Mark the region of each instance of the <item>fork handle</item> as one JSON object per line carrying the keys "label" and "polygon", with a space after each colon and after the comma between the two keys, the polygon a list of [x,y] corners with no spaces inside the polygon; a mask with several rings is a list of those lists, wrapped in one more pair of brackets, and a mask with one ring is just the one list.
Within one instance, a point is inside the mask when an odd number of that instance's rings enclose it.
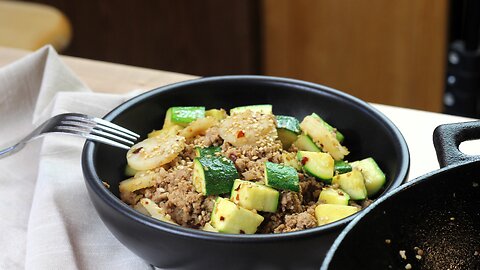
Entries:
{"label": "fork handle", "polygon": [[4,149],[0,149],[0,158],[3,158],[11,155],[17,152],[22,149],[25,144],[17,144],[10,147]]}

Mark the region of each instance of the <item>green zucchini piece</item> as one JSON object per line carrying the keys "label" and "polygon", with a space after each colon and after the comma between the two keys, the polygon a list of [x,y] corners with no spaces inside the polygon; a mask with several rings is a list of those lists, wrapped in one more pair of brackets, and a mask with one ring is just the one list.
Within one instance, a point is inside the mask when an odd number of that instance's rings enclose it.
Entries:
{"label": "green zucchini piece", "polygon": [[177,124],[172,123],[171,119],[172,117],[172,108],[169,108],[166,112],[165,118],[164,120],[163,129],[169,128],[170,127],[175,125]]}
{"label": "green zucchini piece", "polygon": [[275,213],[277,210],[279,198],[279,192],[276,190],[267,186],[248,181],[238,179],[234,182],[233,186],[230,199],[238,205],[247,209]]}
{"label": "green zucchini piece", "polygon": [[300,171],[302,170],[302,167],[300,163],[297,159],[296,155],[298,154],[294,152],[289,152],[283,151],[282,154],[282,163],[283,165],[293,167],[295,170]]}
{"label": "green zucchini piece", "polygon": [[331,204],[344,205],[348,205],[350,198],[350,196],[345,192],[343,190],[331,187],[324,187],[320,193],[318,201],[320,203]]}
{"label": "green zucchini piece", "polygon": [[290,116],[276,115],[277,129],[286,129],[291,131],[298,135],[301,131],[300,128],[300,124],[298,120],[294,117]]}
{"label": "green zucchini piece", "polygon": [[315,218],[316,216],[318,226],[334,222],[354,214],[360,210],[357,207],[344,205],[328,204],[319,204],[315,209]]}
{"label": "green zucchini piece", "polygon": [[218,232],[218,230],[213,227],[209,222],[207,222],[202,229],[203,231],[214,232]]}
{"label": "green zucchini piece", "polygon": [[263,216],[237,205],[229,200],[224,198],[218,197],[215,202],[215,204],[212,211],[210,224],[217,230],[222,233],[241,234],[254,234],[259,226],[264,220]]}
{"label": "green zucchini piece", "polygon": [[373,158],[370,157],[365,159],[358,161],[350,163],[351,166],[361,172],[364,178],[367,191],[369,197],[374,195],[385,185],[386,179],[384,172],[380,168]]}
{"label": "green zucchini piece", "polygon": [[175,124],[184,127],[195,120],[199,118],[205,118],[205,107],[199,107],[189,106],[187,107],[172,107],[168,109],[166,115],[164,124],[164,128]]}
{"label": "green zucchini piece", "polygon": [[334,164],[334,170],[337,174],[341,174],[346,173],[352,171],[352,166],[348,163],[342,160],[338,161],[335,161]]}
{"label": "green zucchini piece", "polygon": [[282,143],[283,150],[284,149],[288,149],[292,144],[294,142],[297,140],[297,134],[289,130],[285,129],[277,129],[278,138],[279,138]]}
{"label": "green zucchini piece", "polygon": [[320,147],[323,151],[327,152],[336,160],[343,160],[345,156],[349,154],[348,149],[340,144],[334,133],[328,130],[328,129],[321,121],[316,118],[312,116],[306,116],[301,123],[300,126],[303,132],[311,137],[315,144]]}
{"label": "green zucchini piece", "polygon": [[265,184],[276,189],[283,190],[290,190],[296,192],[300,192],[298,172],[292,167],[270,162],[265,162]]}
{"label": "green zucchini piece", "polygon": [[194,159],[193,177],[193,183],[196,191],[205,195],[214,195],[228,193],[230,192],[234,182],[239,176],[235,166],[232,161],[222,156],[205,156],[203,157],[198,157]]}
{"label": "green zucchini piece", "polygon": [[332,157],[327,153],[319,152],[299,151],[297,154],[297,158],[302,165],[305,172],[310,175],[322,180],[324,183],[330,184],[332,178],[334,174],[334,161]]}
{"label": "green zucchini piece", "polygon": [[251,110],[253,112],[260,112],[264,114],[272,114],[272,105],[268,104],[263,104],[259,105],[253,105],[243,106],[237,107],[230,109],[230,115],[237,113],[243,112],[247,110]]}
{"label": "green zucchini piece", "polygon": [[342,133],[325,121],[317,114],[315,113],[313,113],[310,115],[316,118],[326,126],[328,130],[335,133],[337,140],[341,143],[343,142],[345,137],[344,136]]}
{"label": "green zucchini piece", "polygon": [[220,121],[221,120],[225,119],[227,116],[227,114],[225,110],[223,109],[212,109],[205,111],[205,117],[206,117],[210,116]]}
{"label": "green zucchini piece", "polygon": [[367,191],[365,186],[365,182],[363,176],[361,172],[357,170],[352,170],[352,171],[344,174],[340,174],[333,177],[332,183],[337,185],[345,192],[349,195],[352,200],[362,200],[367,198]]}
{"label": "green zucchini piece", "polygon": [[221,147],[217,146],[211,146],[209,147],[195,147],[196,158],[197,157],[212,156],[216,156],[219,155],[215,153],[221,153]]}
{"label": "green zucchini piece", "polygon": [[284,149],[288,149],[291,145],[291,144],[297,140],[297,137],[300,133],[300,129],[299,122],[295,117],[278,115],[276,117],[278,137],[282,143]]}
{"label": "green zucchini piece", "polygon": [[313,141],[308,135],[302,134],[300,135],[298,135],[297,139],[293,144],[299,149],[297,150],[304,151],[317,152],[321,152],[321,150]]}

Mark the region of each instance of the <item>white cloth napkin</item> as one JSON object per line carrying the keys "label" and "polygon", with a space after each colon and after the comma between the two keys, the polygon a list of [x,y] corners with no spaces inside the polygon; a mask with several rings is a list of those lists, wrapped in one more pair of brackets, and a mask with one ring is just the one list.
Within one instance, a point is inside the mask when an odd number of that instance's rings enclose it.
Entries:
{"label": "white cloth napkin", "polygon": [[[29,144],[20,152],[0,160],[0,269],[151,269],[151,267],[117,241],[100,220],[88,196],[82,175],[80,158],[84,139],[62,135],[49,135],[42,139]],[[37,125],[54,115],[66,112],[78,112],[100,117],[127,98],[126,96],[92,93],[61,61],[52,47],[45,47],[9,65],[0,69],[0,148],[20,139],[31,131]]]}

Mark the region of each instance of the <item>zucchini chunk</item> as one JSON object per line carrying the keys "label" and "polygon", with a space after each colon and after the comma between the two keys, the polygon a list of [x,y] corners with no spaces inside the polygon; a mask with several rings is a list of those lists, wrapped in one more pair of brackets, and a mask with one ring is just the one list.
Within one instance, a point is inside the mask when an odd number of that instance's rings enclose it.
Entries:
{"label": "zucchini chunk", "polygon": [[202,229],[203,231],[214,232],[218,232],[218,230],[213,227],[209,222],[207,222]]}
{"label": "zucchini chunk", "polygon": [[167,110],[165,119],[164,124],[164,128],[169,127],[172,125],[179,125],[183,127],[187,126],[191,122],[199,118],[205,118],[205,107],[199,107],[189,106],[187,107],[171,107]]}
{"label": "zucchini chunk", "polygon": [[217,146],[211,146],[209,147],[195,147],[196,158],[197,157],[212,156],[216,156],[219,155],[215,153],[221,153],[221,147]]}
{"label": "zucchini chunk", "polygon": [[302,134],[297,137],[297,140],[292,144],[296,146],[298,150],[303,151],[317,152],[321,152],[321,150],[313,141],[308,135]]}
{"label": "zucchini chunk", "polygon": [[295,117],[278,115],[277,114],[276,118],[278,138],[281,140],[283,148],[288,149],[291,145],[293,142],[297,140],[297,137],[300,133],[300,129],[299,122]]}
{"label": "zucchini chunk", "polygon": [[211,109],[206,111],[205,112],[205,117],[209,117],[208,116],[212,117],[217,120],[220,121],[226,118],[227,116],[227,114],[225,110],[223,109]]}
{"label": "zucchini chunk", "polygon": [[317,178],[330,185],[332,178],[334,174],[334,161],[332,157],[327,153],[319,152],[299,151],[297,154],[297,158],[303,166],[304,171],[308,174]]}
{"label": "zucchini chunk", "polygon": [[171,216],[165,213],[164,209],[160,208],[155,202],[147,198],[142,198],[140,201],[141,205],[145,208],[149,215],[154,218],[165,222],[177,225],[179,225],[171,219]]}
{"label": "zucchini chunk", "polygon": [[344,141],[344,135],[339,131],[328,123],[321,118],[318,114],[314,113],[313,113],[310,115],[318,119],[326,128],[332,132],[334,132],[338,141],[341,143]]}
{"label": "zucchini chunk", "polygon": [[279,198],[279,192],[276,190],[267,186],[248,181],[238,179],[234,182],[233,186],[230,199],[238,205],[247,209],[275,213],[277,210]]}
{"label": "zucchini chunk", "polygon": [[357,170],[352,170],[352,171],[344,174],[340,174],[333,177],[332,183],[337,185],[350,196],[351,199],[356,200],[362,200],[367,198],[367,191],[365,186],[365,182],[363,176],[361,172]]}
{"label": "zucchini chunk", "polygon": [[361,172],[364,178],[368,196],[372,196],[376,194],[384,185],[386,181],[385,175],[373,158],[370,157],[359,161],[353,162],[350,165]]}
{"label": "zucchini chunk", "polygon": [[193,179],[193,183],[196,191],[205,195],[215,195],[229,193],[231,190],[235,179],[239,177],[238,173],[232,161],[222,156],[206,156],[202,157],[194,158]]}
{"label": "zucchini chunk", "polygon": [[342,160],[338,161],[335,161],[334,164],[334,170],[336,174],[341,174],[346,173],[352,171],[352,166],[348,163]]}
{"label": "zucchini chunk", "polygon": [[230,115],[237,113],[243,112],[247,110],[249,110],[253,112],[260,112],[264,114],[272,114],[272,105],[268,104],[263,104],[259,105],[253,105],[243,106],[237,107],[230,109]]}
{"label": "zucchini chunk", "polygon": [[318,226],[334,222],[349,216],[359,211],[358,207],[344,205],[328,204],[319,204],[315,209],[315,218],[316,216]]}
{"label": "zucchini chunk", "polygon": [[296,192],[300,192],[298,172],[292,167],[270,162],[265,162],[265,169],[264,173],[265,177],[265,184],[276,189],[283,190],[290,190]]}
{"label": "zucchini chunk", "polygon": [[330,131],[321,121],[316,118],[312,116],[306,116],[301,123],[300,126],[303,132],[310,136],[317,146],[319,146],[323,151],[327,152],[336,160],[343,160],[345,156],[349,154],[348,149],[340,144],[340,143],[336,137],[335,133]]}
{"label": "zucchini chunk", "polygon": [[344,205],[348,205],[350,198],[350,197],[347,193],[340,189],[338,189],[331,187],[324,187],[321,192],[319,196],[318,202],[320,203],[329,204]]}
{"label": "zucchini chunk", "polygon": [[293,167],[295,170],[300,171],[302,170],[302,167],[300,163],[297,159],[296,157],[297,153],[293,152],[290,152],[282,151],[282,163],[283,165]]}
{"label": "zucchini chunk", "polygon": [[263,216],[237,205],[229,200],[224,198],[218,197],[215,202],[215,204],[212,211],[210,224],[217,230],[222,233],[241,234],[254,234],[259,226],[264,220]]}

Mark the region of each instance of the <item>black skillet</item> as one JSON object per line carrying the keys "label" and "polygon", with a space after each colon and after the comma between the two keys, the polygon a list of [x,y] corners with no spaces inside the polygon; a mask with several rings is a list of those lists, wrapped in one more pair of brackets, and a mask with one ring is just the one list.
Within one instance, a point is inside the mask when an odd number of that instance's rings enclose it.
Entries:
{"label": "black skillet", "polygon": [[[461,142],[480,138],[480,121],[438,126],[434,133],[434,143],[441,169],[418,178],[396,189],[378,200],[362,213],[341,233],[328,253],[321,269],[409,269],[474,269],[480,269],[480,156],[469,156],[462,153],[458,148]],[[406,258],[402,258],[403,250]]]}

